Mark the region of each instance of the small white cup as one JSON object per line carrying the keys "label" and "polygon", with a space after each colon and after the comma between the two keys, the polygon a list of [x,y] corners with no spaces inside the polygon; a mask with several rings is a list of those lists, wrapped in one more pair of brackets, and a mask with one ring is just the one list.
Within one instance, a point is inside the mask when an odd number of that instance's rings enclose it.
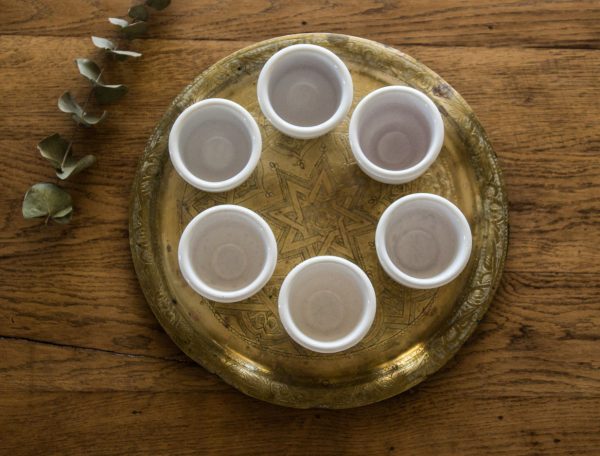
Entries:
{"label": "small white cup", "polygon": [[360,168],[373,179],[388,184],[402,184],[415,179],[424,173],[437,157],[442,147],[444,139],[444,126],[442,116],[433,102],[420,91],[405,86],[388,86],[373,91],[359,102],[352,115],[349,128],[349,138],[352,151]]}
{"label": "small white cup", "polygon": [[424,193],[417,193],[400,198],[389,206],[382,215],[377,225],[375,241],[377,254],[381,265],[388,275],[397,282],[408,287],[420,289],[427,289],[439,287],[455,279],[467,265],[472,247],[472,237],[469,223],[461,211],[447,199],[436,195]]}
{"label": "small white cup", "polygon": [[281,287],[278,300],[279,316],[286,331],[294,341],[308,349],[323,353],[332,353],[345,350],[355,345],[366,335],[372,324],[376,310],[376,297],[374,289],[367,275],[355,264],[342,258],[333,256],[318,256],[307,260],[296,266],[286,277]]}
{"label": "small white cup", "polygon": [[259,127],[248,111],[238,104],[228,100],[215,98],[202,100],[186,108],[175,121],[169,136],[169,147],[170,157],[174,167],[181,177],[192,186],[208,192],[221,192],[233,189],[243,183],[255,169],[261,154],[262,142]]}
{"label": "small white cup", "polygon": [[258,100],[263,113],[276,129],[289,136],[301,139],[307,139],[321,136],[331,130],[343,120],[352,103],[353,89],[352,79],[346,65],[332,52],[322,47],[309,44],[296,44],[283,49],[274,54],[266,63],[260,73],[257,86]]}
{"label": "small white cup", "polygon": [[243,300],[257,293],[270,279],[276,266],[277,256],[277,247],[274,235],[268,224],[256,213],[243,207],[234,205],[219,205],[205,210],[195,217],[186,227],[179,242],[178,257],[181,273],[190,286],[199,294],[214,301],[227,303]]}

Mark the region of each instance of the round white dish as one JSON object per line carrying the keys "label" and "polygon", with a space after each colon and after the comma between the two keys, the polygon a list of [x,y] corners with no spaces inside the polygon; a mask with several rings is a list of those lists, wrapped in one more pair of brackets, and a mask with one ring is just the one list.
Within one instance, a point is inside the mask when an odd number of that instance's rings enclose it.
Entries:
{"label": "round white dish", "polygon": [[169,135],[169,151],[172,164],[180,176],[193,187],[209,192],[221,192],[233,189],[241,184],[251,175],[258,163],[261,154],[262,142],[259,127],[250,113],[237,103],[225,99],[213,98],[203,100],[188,107],[180,114],[174,123]]}
{"label": "round white dish", "polygon": [[436,288],[448,283],[457,277],[468,263],[472,246],[472,237],[469,223],[461,211],[452,203],[446,199],[437,195],[425,193],[416,193],[401,198],[390,205],[381,216],[376,229],[375,242],[377,254],[382,267],[393,280],[408,287],[420,289]]}
{"label": "round white dish", "polygon": [[178,250],[178,259],[181,273],[190,286],[199,294],[214,301],[226,303],[240,301],[257,293],[271,278],[277,262],[277,246],[275,237],[269,225],[256,213],[243,207],[234,205],[219,205],[205,210],[196,216],[185,228],[180,240]]}
{"label": "round white dish", "polygon": [[308,44],[297,44],[282,49],[268,59],[260,73],[257,85],[257,94],[261,110],[274,127],[283,133],[294,138],[307,139],[321,136],[333,129],[344,119],[352,103],[353,93],[353,85],[351,76],[346,66],[340,58],[324,47]]}
{"label": "round white dish", "polygon": [[442,147],[444,139],[444,124],[439,110],[430,98],[420,91],[404,86],[387,86],[371,92],[358,103],[351,117],[349,129],[349,140],[353,154],[360,168],[373,179],[388,184],[402,184],[415,179],[424,173],[437,157]]}
{"label": "round white dish", "polygon": [[366,335],[374,320],[376,309],[376,297],[374,289],[366,273],[351,261],[335,256],[317,256],[300,263],[287,275],[281,287],[278,300],[279,315],[284,328],[291,338],[299,344],[313,351],[324,353],[332,353],[345,350],[355,345]]}

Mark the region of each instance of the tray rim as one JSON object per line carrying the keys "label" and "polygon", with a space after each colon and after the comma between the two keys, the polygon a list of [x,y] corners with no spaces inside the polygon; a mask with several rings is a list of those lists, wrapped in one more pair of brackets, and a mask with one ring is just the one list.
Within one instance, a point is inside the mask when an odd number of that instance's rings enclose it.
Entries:
{"label": "tray rim", "polygon": [[[143,293],[153,313],[167,334],[184,353],[210,372],[219,375],[224,381],[247,395],[279,405],[297,408],[325,408],[340,409],[361,406],[380,401],[401,393],[420,383],[445,365],[469,338],[489,308],[500,282],[508,249],[509,235],[508,202],[504,181],[497,157],[479,120],[462,96],[433,71],[410,56],[390,46],[359,37],[329,33],[304,33],[282,36],[254,43],[238,50],[211,65],[192,81],[171,103],[154,129],[139,160],[131,190],[129,217],[129,236],[134,268]],[[155,252],[151,237],[151,214],[157,200],[145,197],[151,194],[164,163],[169,155],[156,153],[164,129],[170,122],[168,113],[182,109],[187,105],[194,86],[217,68],[222,67],[239,57],[265,47],[297,41],[309,42],[321,40],[333,43],[350,41],[377,52],[394,53],[415,67],[434,76],[466,113],[472,130],[477,136],[488,157],[490,170],[495,179],[496,198],[499,202],[498,238],[495,244],[497,267],[487,286],[487,292],[474,311],[457,317],[464,304],[453,316],[453,324],[460,323],[458,331],[450,324],[428,340],[419,365],[408,375],[395,364],[375,381],[368,379],[360,385],[337,385],[336,390],[330,389],[324,399],[319,399],[324,385],[312,388],[287,384],[276,379],[266,379],[264,373],[249,370],[222,347],[217,347],[208,340],[195,340],[191,337],[194,330],[187,320],[177,315],[174,304],[163,287],[153,259],[161,252]]]}

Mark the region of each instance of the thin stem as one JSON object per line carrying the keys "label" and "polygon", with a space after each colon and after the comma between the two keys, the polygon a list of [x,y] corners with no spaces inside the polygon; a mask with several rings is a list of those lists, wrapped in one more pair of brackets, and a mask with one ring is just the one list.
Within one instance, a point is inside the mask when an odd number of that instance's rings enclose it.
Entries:
{"label": "thin stem", "polygon": [[[67,148],[64,154],[60,167],[61,171],[62,171],[70,154],[74,140],[72,138],[68,144]],[[93,83],[91,88],[82,107],[83,115],[86,114],[85,110],[91,99],[94,91],[94,86]],[[99,82],[100,78],[105,70],[103,66],[94,82],[95,83]],[[75,130],[72,136],[73,138],[81,125],[78,123],[76,123]],[[121,38],[117,39],[115,47],[118,49],[121,42]]]}
{"label": "thin stem", "polygon": [[[62,171],[65,165],[67,159],[70,153],[72,147],[73,141],[73,139],[71,139],[68,144],[68,146],[63,157],[60,167],[61,172]],[[79,125],[78,123],[73,134],[74,137],[75,133],[79,127]]]}
{"label": "thin stem", "polygon": [[[94,90],[94,86],[92,86],[92,88],[88,94],[88,95],[82,107],[83,114],[85,115],[85,109],[91,99]],[[104,70],[102,67],[97,77],[94,81],[94,83],[95,83],[99,82],[100,78],[101,77]]]}
{"label": "thin stem", "polygon": [[[62,171],[69,156],[72,148],[73,143],[74,139],[71,139],[64,154],[61,164],[60,169]],[[94,85],[90,90],[82,107],[83,115],[86,114],[85,110],[87,106],[91,99],[94,89]],[[102,74],[104,70],[102,67],[97,77],[94,81],[95,83],[99,81]],[[80,127],[80,123],[76,123],[75,130],[73,134],[73,138]]]}

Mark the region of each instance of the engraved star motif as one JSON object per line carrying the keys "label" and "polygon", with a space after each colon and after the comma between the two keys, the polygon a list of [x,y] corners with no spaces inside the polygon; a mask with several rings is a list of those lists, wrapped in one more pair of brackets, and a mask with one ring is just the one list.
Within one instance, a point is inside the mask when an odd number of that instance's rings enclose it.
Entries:
{"label": "engraved star motif", "polygon": [[358,209],[356,204],[360,190],[357,185],[345,186],[341,183],[336,183],[324,152],[316,164],[308,179],[289,174],[278,168],[276,170],[283,189],[283,201],[269,211],[268,217],[284,231],[279,237],[281,254],[285,255],[302,253],[305,258],[317,255],[335,254],[353,258],[353,251],[357,248],[354,236],[369,231],[375,221],[367,214]]}

